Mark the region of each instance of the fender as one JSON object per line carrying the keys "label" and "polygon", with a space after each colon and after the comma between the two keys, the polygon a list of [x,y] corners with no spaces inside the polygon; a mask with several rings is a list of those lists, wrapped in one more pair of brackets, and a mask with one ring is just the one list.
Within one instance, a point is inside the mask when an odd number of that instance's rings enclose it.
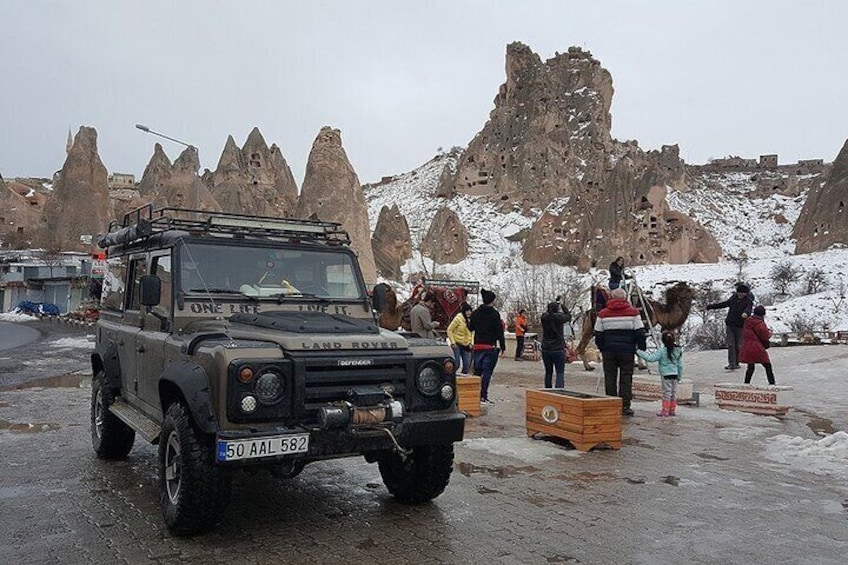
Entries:
{"label": "fender", "polygon": [[93,373],[96,373],[96,359],[99,358],[102,363],[107,383],[113,390],[119,390],[121,386],[121,373],[118,349],[117,345],[112,341],[108,341],[97,345],[95,352],[91,355],[92,369]]}
{"label": "fender", "polygon": [[206,433],[215,433],[218,429],[218,422],[212,410],[211,392],[208,378],[203,368],[196,364],[188,361],[183,361],[170,364],[161,375],[159,381],[160,399],[163,383],[171,383],[179,389],[194,420],[199,429]]}

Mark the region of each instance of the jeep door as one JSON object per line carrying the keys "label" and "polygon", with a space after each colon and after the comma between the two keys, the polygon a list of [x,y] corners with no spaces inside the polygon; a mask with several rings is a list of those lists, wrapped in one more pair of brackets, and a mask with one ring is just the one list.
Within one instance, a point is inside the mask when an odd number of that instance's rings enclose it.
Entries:
{"label": "jeep door", "polygon": [[139,283],[141,276],[147,274],[147,258],[146,254],[130,256],[128,264],[126,279],[126,289],[124,298],[123,323],[118,332],[118,345],[123,389],[128,395],[138,397],[139,392],[137,358],[137,335],[140,330],[141,308],[140,304]]}
{"label": "jeep door", "polygon": [[161,405],[158,388],[159,377],[164,370],[164,342],[170,334],[169,330],[173,323],[172,318],[173,311],[172,274],[170,249],[152,253],[150,257],[150,274],[157,276],[160,281],[160,303],[148,309],[142,305],[140,330],[136,336],[136,362],[138,382],[138,394],[140,399],[149,409],[149,415],[158,421],[161,417]]}

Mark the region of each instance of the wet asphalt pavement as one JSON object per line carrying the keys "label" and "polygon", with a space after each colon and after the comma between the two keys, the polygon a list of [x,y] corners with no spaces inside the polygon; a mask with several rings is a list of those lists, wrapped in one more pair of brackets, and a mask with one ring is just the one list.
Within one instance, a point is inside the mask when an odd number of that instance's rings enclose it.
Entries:
{"label": "wet asphalt pavement", "polygon": [[[433,503],[409,507],[394,502],[382,484],[377,468],[358,458],[313,464],[293,480],[276,479],[264,472],[236,475],[232,502],[220,526],[213,533],[189,539],[173,538],[164,527],[158,510],[155,448],[138,440],[127,462],[110,463],[95,459],[89,442],[89,385],[85,352],[45,346],[53,340],[85,337],[92,329],[43,327],[44,339],[0,354],[7,366],[21,365],[0,377],[0,421],[0,563],[134,563],[409,563],[648,563],[788,563],[843,564],[848,551],[848,475],[821,476],[767,460],[761,445],[779,433],[815,439],[817,431],[845,429],[845,401],[817,406],[813,396],[798,395],[798,408],[782,419],[719,411],[706,398],[701,407],[682,407],[676,420],[654,418],[655,402],[635,402],[636,416],[625,422],[623,449],[580,453],[559,442],[527,439],[523,426],[523,392],[539,381],[538,364],[501,361],[492,394],[498,402],[483,416],[469,421],[465,442],[457,447],[456,466],[448,490]],[[810,364],[840,363],[846,348],[810,347]],[[568,387],[593,392],[597,375],[568,367]],[[722,361],[722,351],[692,355],[692,368],[715,366]],[[27,365],[34,352],[49,352],[38,366],[38,378]],[[706,389],[719,375],[696,380],[696,390]]]}

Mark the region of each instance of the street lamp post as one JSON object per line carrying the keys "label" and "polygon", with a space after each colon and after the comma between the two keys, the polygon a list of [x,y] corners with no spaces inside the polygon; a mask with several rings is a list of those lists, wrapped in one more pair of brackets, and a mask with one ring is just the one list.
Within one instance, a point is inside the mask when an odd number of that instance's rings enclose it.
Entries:
{"label": "street lamp post", "polygon": [[185,146],[189,148],[196,149],[196,147],[192,145],[182,141],[166,135],[155,131],[144,125],[140,124],[136,124],[135,127],[140,130],[146,133],[164,138],[165,139],[178,143]]}

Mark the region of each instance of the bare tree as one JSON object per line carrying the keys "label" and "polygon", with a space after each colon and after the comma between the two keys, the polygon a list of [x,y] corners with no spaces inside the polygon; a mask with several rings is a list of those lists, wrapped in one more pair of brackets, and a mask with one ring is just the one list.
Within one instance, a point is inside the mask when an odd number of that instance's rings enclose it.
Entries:
{"label": "bare tree", "polygon": [[805,295],[815,294],[829,288],[830,282],[824,270],[820,268],[816,267],[809,270],[803,278],[803,290]]}
{"label": "bare tree", "polygon": [[61,265],[63,258],[60,248],[54,247],[50,247],[42,252],[41,258],[44,263],[49,269],[49,277],[53,278],[55,268]]}
{"label": "bare tree", "polygon": [[737,256],[731,256],[732,262],[736,265],[737,269],[736,276],[737,280],[744,280],[746,277],[745,268],[749,262],[749,258],[745,250],[741,250]]}
{"label": "bare tree", "polygon": [[693,306],[696,312],[705,322],[710,314],[706,307],[711,304],[721,302],[724,297],[722,291],[715,288],[712,282],[708,282],[697,285],[697,290],[693,302]]}
{"label": "bare tree", "polygon": [[802,272],[800,268],[795,266],[791,261],[784,261],[772,267],[770,274],[773,280],[774,286],[778,293],[785,296],[790,286],[802,276]]}

